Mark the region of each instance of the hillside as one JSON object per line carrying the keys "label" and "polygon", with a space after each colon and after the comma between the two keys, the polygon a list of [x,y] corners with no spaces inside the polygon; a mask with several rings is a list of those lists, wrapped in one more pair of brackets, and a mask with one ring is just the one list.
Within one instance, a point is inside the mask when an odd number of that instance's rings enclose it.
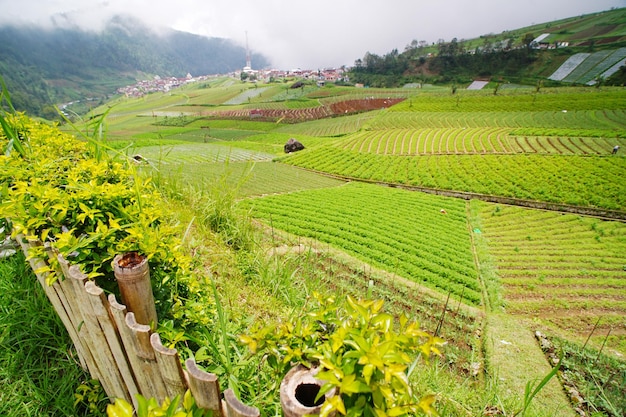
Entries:
{"label": "hillside", "polygon": [[[211,80],[209,86],[187,85],[176,95],[153,93],[140,98],[120,97],[93,112],[107,115],[107,145],[143,157],[145,169],[178,193],[193,189],[192,195],[225,193],[266,232],[266,239],[258,242],[264,253],[276,253],[277,275],[244,262],[237,267],[249,275],[242,281],[223,276],[224,293],[233,305],[251,309],[242,315],[268,321],[309,294],[312,289],[361,297],[366,293],[385,300],[393,311],[415,315],[428,331],[438,332],[447,342],[437,381],[430,384],[416,377],[416,391],[439,392],[438,411],[449,416],[484,415],[485,410],[493,410],[493,415],[513,415],[527,382],[541,380],[549,371],[549,364],[534,337],[538,330],[567,352],[565,373],[585,403],[571,405],[555,377],[551,391],[542,391],[531,414],[537,416],[574,415],[574,407],[603,417],[623,415],[625,332],[624,312],[626,205],[623,177],[626,161],[622,150],[612,155],[615,144],[626,150],[624,89],[615,87],[503,88],[494,95],[494,87],[478,91],[426,85],[419,89],[383,89],[307,84],[293,91],[280,82],[261,88],[225,77]],[[220,231],[231,244],[240,246],[246,230],[238,227]],[[292,137],[304,144],[305,150],[286,155],[282,147]],[[191,217],[196,197],[181,203]],[[504,399],[500,405],[490,402],[497,396]]]}
{"label": "hillside", "polygon": [[[608,79],[624,64],[622,49],[626,44],[626,7],[505,31],[499,34],[487,34],[474,39],[453,39],[447,43],[443,41],[430,45],[423,41],[414,40],[408,44],[403,52],[394,50],[382,56],[368,53],[358,61],[350,77],[353,81],[376,87],[393,87],[412,82],[423,83],[468,83],[474,79],[491,79],[499,82],[535,85],[539,82],[553,85],[560,82],[585,84],[599,76]],[[557,72],[574,54],[578,63],[587,62],[567,79],[563,79],[569,72]],[[618,73],[613,83],[618,86],[623,83]]]}
{"label": "hillside", "polygon": [[[547,336],[558,352],[565,351],[564,372],[541,392],[526,415],[540,417],[587,415],[614,417],[624,415],[626,333],[625,310],[626,222],[626,195],[622,179],[626,166],[623,150],[613,153],[616,144],[625,149],[625,89],[612,87],[506,88],[477,91],[425,85],[420,89],[379,89],[305,83],[295,90],[282,82],[260,87],[228,77],[215,77],[204,83],[189,83],[173,94],[155,91],[140,98],[121,96],[94,110],[93,117],[106,114],[104,139],[117,159],[127,154],[172,199],[166,203],[177,208],[180,226],[187,225],[190,254],[212,271],[229,320],[228,334],[249,334],[252,323],[296,322],[313,290],[335,295],[384,299],[391,312],[416,317],[425,329],[447,341],[442,357],[410,377],[416,393],[437,393],[437,409],[442,416],[512,415],[518,412],[525,387],[549,374],[551,359],[547,360],[535,338],[536,330]],[[262,380],[273,373],[248,359],[232,340],[233,361],[228,363],[205,347],[193,349],[172,330],[166,343],[192,350],[204,368],[215,370],[223,387],[231,381]],[[265,383],[257,388],[242,387],[242,400],[274,416],[279,396],[273,384]],[[305,150],[285,155],[283,145],[292,137],[304,144]],[[207,243],[217,235],[230,250]],[[92,123],[76,127],[90,136],[94,130]],[[215,327],[201,326],[218,335]]]}
{"label": "hillside", "polygon": [[[91,32],[73,28],[44,29],[39,27],[9,26],[0,27],[0,75],[4,78],[17,109],[48,118],[56,118],[56,112],[52,106],[60,103],[89,98],[96,99],[96,103],[114,93],[116,88],[130,84],[153,75],[184,77],[188,72],[194,76],[209,74],[228,73],[244,66],[246,53],[244,48],[227,39],[209,38],[178,31],[150,28],[132,17],[118,16],[110,20],[103,32]],[[267,61],[263,56],[252,56],[258,66],[266,65]]]}

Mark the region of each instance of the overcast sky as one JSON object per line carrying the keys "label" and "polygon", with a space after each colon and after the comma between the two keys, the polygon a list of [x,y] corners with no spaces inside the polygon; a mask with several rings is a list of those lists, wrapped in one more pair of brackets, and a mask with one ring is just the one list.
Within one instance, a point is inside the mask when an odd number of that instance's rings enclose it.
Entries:
{"label": "overcast sky", "polygon": [[396,47],[400,52],[413,40],[435,42],[439,40],[466,39],[568,17],[615,8],[626,7],[626,0],[359,0],[311,1],[289,0],[0,0],[0,22],[51,24],[52,20],[59,22],[70,20],[84,27],[98,30],[109,16],[122,13],[130,14],[156,26],[166,26],[185,31],[213,37],[229,38],[245,46],[247,33],[249,47],[254,52],[266,55],[275,68],[286,69],[300,68],[311,69],[352,65],[367,52],[383,55]]}

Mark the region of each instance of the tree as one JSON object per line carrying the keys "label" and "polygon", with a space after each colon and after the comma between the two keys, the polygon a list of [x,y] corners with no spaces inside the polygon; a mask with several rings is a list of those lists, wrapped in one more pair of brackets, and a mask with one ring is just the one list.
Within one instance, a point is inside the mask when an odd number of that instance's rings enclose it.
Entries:
{"label": "tree", "polygon": [[522,41],[522,43],[524,47],[528,50],[531,50],[533,46],[535,37],[532,33],[527,33],[523,36]]}

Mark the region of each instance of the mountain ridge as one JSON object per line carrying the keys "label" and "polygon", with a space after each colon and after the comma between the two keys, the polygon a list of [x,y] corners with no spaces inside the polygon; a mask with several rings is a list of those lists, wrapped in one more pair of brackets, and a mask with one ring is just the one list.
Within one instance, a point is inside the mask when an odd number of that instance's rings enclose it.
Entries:
{"label": "mountain ridge", "polygon": [[[245,66],[246,52],[245,48],[225,38],[210,38],[176,30],[150,27],[133,17],[119,15],[111,18],[102,31],[90,31],[76,27],[62,27],[44,28],[35,26],[13,25],[0,26],[0,74],[4,79],[17,109],[48,118],[58,117],[53,105],[88,97],[103,101],[118,88],[151,75],[184,77],[188,72],[194,75],[220,74],[232,72]],[[261,67],[268,65],[267,57],[253,53],[254,64]]]}

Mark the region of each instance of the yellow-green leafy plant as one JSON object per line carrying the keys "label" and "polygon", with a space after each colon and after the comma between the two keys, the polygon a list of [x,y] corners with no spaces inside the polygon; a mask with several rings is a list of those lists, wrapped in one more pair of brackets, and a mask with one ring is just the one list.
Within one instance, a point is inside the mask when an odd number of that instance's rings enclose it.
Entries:
{"label": "yellow-green leafy plant", "polygon": [[110,417],[204,417],[212,416],[212,412],[198,407],[189,390],[184,393],[182,404],[178,395],[172,400],[166,398],[162,404],[158,404],[157,400],[154,398],[147,399],[139,394],[137,394],[137,409],[135,410],[132,405],[122,399],[116,399],[114,404],[107,405],[107,416]]}
{"label": "yellow-green leafy plant", "polygon": [[74,396],[75,401],[74,404],[76,406],[80,405],[89,411],[90,415],[96,416],[100,416],[104,415],[103,409],[106,402],[108,402],[105,391],[99,381],[95,379],[91,379],[80,384],[76,389]]}
{"label": "yellow-green leafy plant", "polygon": [[250,335],[243,335],[239,338],[252,352],[264,355],[279,375],[284,375],[291,366],[298,363],[310,367],[316,366],[320,368],[317,377],[325,382],[318,395],[318,399],[334,388],[339,394],[327,398],[322,407],[320,416],[324,417],[336,412],[350,417],[363,416],[369,417],[400,416],[421,414],[437,415],[433,405],[436,398],[432,395],[419,396],[412,390],[409,379],[410,372],[420,360],[429,358],[431,354],[439,354],[439,348],[444,342],[422,330],[417,322],[411,321],[403,315],[396,319],[382,310],[384,302],[380,300],[357,300],[348,296],[345,304],[341,304],[333,297],[324,297],[315,293],[315,301],[303,316],[289,322],[257,328]]}
{"label": "yellow-green leafy plant", "polygon": [[[192,273],[192,260],[182,249],[182,237],[185,229],[168,210],[160,193],[147,177],[142,176],[129,159],[104,154],[94,157],[95,148],[67,133],[61,132],[57,126],[35,121],[20,113],[0,111],[0,148],[4,151],[0,156],[0,217],[9,221],[13,236],[22,235],[27,240],[44,244],[32,247],[29,256],[47,259],[46,247],[51,247],[71,263],[80,265],[82,271],[108,291],[115,291],[111,262],[117,253],[137,252],[147,256],[151,269],[152,284],[158,315],[163,321],[172,320],[179,331],[207,324],[212,316],[210,294]],[[49,265],[36,272],[48,272],[48,284],[58,279],[56,257],[50,257]],[[200,312],[186,308],[187,301],[202,299],[205,309]]]}

